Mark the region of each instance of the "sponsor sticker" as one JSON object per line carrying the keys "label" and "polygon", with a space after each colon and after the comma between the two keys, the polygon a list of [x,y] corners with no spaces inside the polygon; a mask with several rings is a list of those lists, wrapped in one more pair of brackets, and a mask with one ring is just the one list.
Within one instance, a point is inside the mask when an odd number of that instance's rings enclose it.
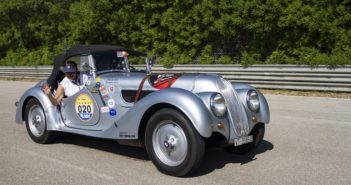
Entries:
{"label": "sponsor sticker", "polygon": [[107,103],[108,107],[113,108],[115,105],[115,101],[113,99],[109,99]]}
{"label": "sponsor sticker", "polygon": [[96,87],[93,87],[91,91],[93,93],[97,93],[97,91]]}
{"label": "sponsor sticker", "polygon": [[96,82],[96,86],[95,84],[96,89],[100,89],[100,82]]}
{"label": "sponsor sticker", "polygon": [[94,108],[93,101],[90,97],[89,95],[83,93],[78,96],[75,101],[75,110],[78,117],[83,121],[90,121],[93,116],[94,112]]}
{"label": "sponsor sticker", "polygon": [[131,138],[135,138],[136,137],[136,133],[132,132],[120,132],[119,135],[120,137]]}
{"label": "sponsor sticker", "polygon": [[109,93],[114,93],[115,89],[115,88],[112,84],[110,87],[109,85],[108,91],[109,89]]}
{"label": "sponsor sticker", "polygon": [[102,96],[109,94],[108,93],[108,91],[104,88],[105,89],[100,89],[100,92]]}
{"label": "sponsor sticker", "polygon": [[116,117],[117,116],[117,112],[116,109],[112,108],[109,110],[109,113],[110,117]]}
{"label": "sponsor sticker", "polygon": [[109,98],[109,96],[107,95],[103,95],[103,98],[105,102],[107,102]]}
{"label": "sponsor sticker", "polygon": [[95,83],[100,83],[101,79],[100,77],[97,77],[95,81],[97,82]]}
{"label": "sponsor sticker", "polygon": [[105,107],[101,107],[101,113],[108,113],[109,111],[109,107],[107,106],[103,106]]}
{"label": "sponsor sticker", "polygon": [[89,86],[91,85],[91,80],[90,79],[86,81],[88,82],[86,83],[88,87]]}
{"label": "sponsor sticker", "polygon": [[114,83],[114,84],[118,83],[118,79],[108,79],[104,82],[109,83]]}

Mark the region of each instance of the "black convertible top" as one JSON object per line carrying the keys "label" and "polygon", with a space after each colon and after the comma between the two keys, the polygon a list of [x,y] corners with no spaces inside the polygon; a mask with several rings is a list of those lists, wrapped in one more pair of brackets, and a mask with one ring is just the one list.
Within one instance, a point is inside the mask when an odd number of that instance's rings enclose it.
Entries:
{"label": "black convertible top", "polygon": [[120,46],[106,45],[78,45],[71,48],[64,53],[65,55],[65,59],[66,59],[72,56],[84,54],[90,54],[105,51],[127,51],[130,55],[137,56],[148,56],[144,53],[126,49],[125,48]]}
{"label": "black convertible top", "polygon": [[57,84],[57,78],[60,72],[60,67],[63,66],[65,61],[69,58],[73,56],[86,54],[87,55],[105,51],[127,51],[130,55],[135,56],[142,56],[146,57],[148,55],[146,54],[141,52],[125,49],[126,48],[120,46],[106,45],[76,45],[65,52],[54,57],[54,64],[52,72],[47,81],[47,82],[51,87],[56,88]]}

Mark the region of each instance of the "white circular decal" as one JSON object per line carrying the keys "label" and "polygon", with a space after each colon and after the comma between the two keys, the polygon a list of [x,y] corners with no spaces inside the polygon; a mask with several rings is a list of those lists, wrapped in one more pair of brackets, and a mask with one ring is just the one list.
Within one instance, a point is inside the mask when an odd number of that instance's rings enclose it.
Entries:
{"label": "white circular decal", "polygon": [[89,87],[91,84],[91,80],[90,79],[86,81],[88,82],[86,83]]}
{"label": "white circular decal", "polygon": [[76,98],[75,103],[75,109],[76,113],[81,120],[84,121],[88,121],[92,118],[94,113],[94,109],[93,100],[86,94],[81,94]]}
{"label": "white circular decal", "polygon": [[113,99],[109,99],[107,103],[109,108],[113,108],[115,105],[115,101]]}

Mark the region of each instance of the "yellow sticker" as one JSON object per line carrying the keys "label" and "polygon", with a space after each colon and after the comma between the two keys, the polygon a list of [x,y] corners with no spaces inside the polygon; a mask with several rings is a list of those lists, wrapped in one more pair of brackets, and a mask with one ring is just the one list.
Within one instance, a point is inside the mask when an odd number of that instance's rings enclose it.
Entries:
{"label": "yellow sticker", "polygon": [[90,121],[93,116],[94,112],[94,108],[93,101],[90,97],[89,95],[83,93],[78,96],[75,101],[75,109],[76,113],[78,116],[82,121]]}
{"label": "yellow sticker", "polygon": [[97,93],[96,87],[94,86],[91,91],[93,93]]}
{"label": "yellow sticker", "polygon": [[100,77],[97,77],[96,79],[96,83],[100,82],[101,81]]}

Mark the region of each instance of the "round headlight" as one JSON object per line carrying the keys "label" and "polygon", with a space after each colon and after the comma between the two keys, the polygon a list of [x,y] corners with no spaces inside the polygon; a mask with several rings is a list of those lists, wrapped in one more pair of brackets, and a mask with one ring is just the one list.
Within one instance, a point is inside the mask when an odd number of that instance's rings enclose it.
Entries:
{"label": "round headlight", "polygon": [[258,93],[254,90],[249,90],[247,94],[247,103],[248,107],[251,111],[256,112],[259,110],[260,105]]}
{"label": "round headlight", "polygon": [[218,117],[223,117],[226,112],[226,108],[227,110],[226,106],[225,101],[222,95],[220,94],[214,94],[211,98],[211,103],[210,101],[211,109],[214,115],[216,115]]}

